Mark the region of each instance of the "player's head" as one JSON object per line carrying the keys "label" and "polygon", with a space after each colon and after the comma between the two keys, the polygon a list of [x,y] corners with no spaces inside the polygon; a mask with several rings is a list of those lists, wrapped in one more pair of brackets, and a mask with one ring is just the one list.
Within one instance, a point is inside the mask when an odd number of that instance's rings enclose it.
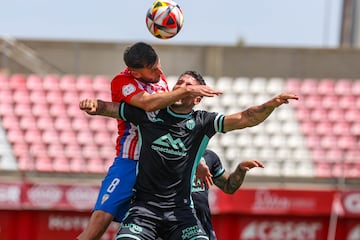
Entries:
{"label": "player's head", "polygon": [[[175,85],[174,84],[173,90],[190,85],[206,85],[205,81],[201,74],[195,71],[185,71],[185,72],[181,74],[178,80]],[[183,111],[185,112],[191,110],[193,107],[201,102],[202,97],[198,96],[194,97],[195,96],[190,96],[188,97],[180,100],[176,102],[172,105],[172,109],[176,111]]]}
{"label": "player's head", "polygon": [[144,82],[151,83],[155,83],[159,81],[161,76],[162,72],[160,61],[160,59],[155,51],[152,46],[146,43],[142,42],[137,42],[131,46],[126,49],[123,56],[124,61],[126,65],[129,69],[132,75],[137,79]]}

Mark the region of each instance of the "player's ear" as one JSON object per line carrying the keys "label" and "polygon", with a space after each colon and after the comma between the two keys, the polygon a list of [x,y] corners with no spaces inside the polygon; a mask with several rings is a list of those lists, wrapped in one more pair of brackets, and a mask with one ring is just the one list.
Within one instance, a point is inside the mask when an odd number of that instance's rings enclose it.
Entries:
{"label": "player's ear", "polygon": [[201,102],[202,98],[201,96],[197,96],[194,100],[194,105],[197,105]]}
{"label": "player's ear", "polygon": [[131,75],[136,79],[143,77],[141,76],[143,75],[139,72],[135,70],[131,70]]}

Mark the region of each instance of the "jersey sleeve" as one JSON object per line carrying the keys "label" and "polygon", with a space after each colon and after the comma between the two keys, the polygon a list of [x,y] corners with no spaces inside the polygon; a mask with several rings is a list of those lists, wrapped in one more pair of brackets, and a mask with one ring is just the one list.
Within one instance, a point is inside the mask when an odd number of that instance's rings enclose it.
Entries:
{"label": "jersey sleeve", "polygon": [[115,102],[125,102],[129,103],[131,98],[135,95],[145,90],[139,88],[137,83],[132,77],[124,75],[118,75],[116,76],[115,76],[111,83],[111,87],[112,101]]}
{"label": "jersey sleeve", "polygon": [[122,119],[124,121],[128,121],[134,124],[135,125],[139,125],[145,119],[146,115],[145,111],[144,111],[141,109],[130,105],[124,102],[121,102],[119,109],[119,113],[120,119]]}
{"label": "jersey sleeve", "polygon": [[209,149],[207,149],[204,154],[204,159],[209,168],[210,171],[213,176],[213,178],[216,178],[222,175],[225,171],[225,170],[222,165],[221,161],[219,157],[216,153]]}

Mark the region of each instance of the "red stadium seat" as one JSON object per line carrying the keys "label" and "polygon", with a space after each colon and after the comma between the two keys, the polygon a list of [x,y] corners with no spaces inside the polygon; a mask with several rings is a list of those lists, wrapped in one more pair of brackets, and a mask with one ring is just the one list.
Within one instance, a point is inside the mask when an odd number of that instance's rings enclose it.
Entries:
{"label": "red stadium seat", "polygon": [[53,129],[49,129],[45,131],[44,131],[42,135],[43,142],[47,144],[49,144],[60,143],[60,139],[59,135],[57,131]]}
{"label": "red stadium seat", "polygon": [[24,155],[17,158],[18,162],[18,166],[19,170],[24,171],[32,171],[36,170],[36,168],[35,164],[34,159],[28,156]]}
{"label": "red stadium seat", "polygon": [[322,97],[321,107],[328,109],[332,109],[337,108],[339,100],[339,96],[335,95],[326,95]]}
{"label": "red stadium seat", "polygon": [[32,116],[32,106],[30,102],[25,100],[26,101],[21,102],[17,102],[14,107],[14,112],[18,117],[27,116]]}
{"label": "red stadium seat", "polygon": [[84,131],[81,131],[77,133],[77,140],[80,145],[85,145],[94,144],[94,140],[93,137],[92,132],[91,132],[84,128]]}
{"label": "red stadium seat", "polygon": [[35,169],[40,172],[51,172],[53,171],[52,160],[48,155],[44,154],[45,155],[41,155],[37,156],[36,161]]}
{"label": "red stadium seat", "polygon": [[344,95],[340,97],[339,100],[338,106],[343,109],[349,109],[354,108],[355,103],[356,105],[357,97],[353,95]]}
{"label": "red stadium seat", "polygon": [[[352,134],[356,136],[359,136],[360,134],[360,122],[353,122],[351,126],[351,130],[350,128]],[[360,116],[359,114],[358,116]]]}
{"label": "red stadium seat", "polygon": [[346,95],[351,94],[352,90],[352,80],[348,79],[338,79],[336,82],[335,89],[335,93],[339,95]]}
{"label": "red stadium seat", "polygon": [[68,129],[66,129],[60,132],[60,142],[65,145],[72,145],[77,144],[77,139],[75,131],[74,131],[70,128]]}
{"label": "red stadium seat", "polygon": [[332,135],[324,135],[323,137],[322,135],[320,142],[320,146],[321,146],[327,149],[332,148],[336,148],[337,146],[337,140],[338,140],[336,136]]}
{"label": "red stadium seat", "polygon": [[30,144],[38,143],[42,143],[42,135],[41,131],[37,128],[33,129],[29,129],[25,131],[24,137],[24,141],[25,141]]}
{"label": "red stadium seat", "polygon": [[0,103],[4,103],[13,104],[14,102],[13,98],[13,94],[14,94],[12,90],[8,89],[3,89],[3,86],[0,90]]}
{"label": "red stadium seat", "polygon": [[33,103],[32,108],[31,110],[33,115],[38,118],[48,116],[49,114],[49,104],[48,106],[47,101],[42,102],[44,103],[40,103],[34,104]]}
{"label": "red stadium seat", "polygon": [[321,79],[318,84],[317,93],[323,95],[332,95],[334,94],[335,84],[335,80],[331,79]]}
{"label": "red stadium seat", "polygon": [[76,91],[76,76],[74,75],[62,75],[59,81],[59,87],[64,93],[68,91]]}
{"label": "red stadium seat", "polygon": [[343,136],[339,136],[337,142],[337,146],[342,149],[352,149],[358,146],[356,137],[353,135],[341,135]]}
{"label": "red stadium seat", "polygon": [[18,89],[14,90],[13,95],[13,99],[15,103],[26,103],[30,102],[30,93],[26,88],[24,89]]}
{"label": "red stadium seat", "polygon": [[331,135],[332,133],[333,126],[331,122],[327,121],[321,121],[323,122],[318,122],[316,126],[316,129],[315,130],[317,134],[322,135]]}
{"label": "red stadium seat", "polygon": [[313,149],[318,147],[320,143],[321,139],[319,135],[314,132],[315,133],[313,133],[309,135],[307,135],[306,140],[306,145],[309,149]]}
{"label": "red stadium seat", "polygon": [[80,95],[79,95],[80,93],[74,89],[72,90],[71,90],[64,92],[63,97],[63,103],[70,105],[74,105],[72,104],[78,105],[80,99]]}
{"label": "red stadium seat", "polygon": [[351,133],[351,124],[349,122],[345,121],[338,121],[333,123],[333,130],[332,132],[336,135],[350,135]]}
{"label": "red stadium seat", "polygon": [[322,108],[315,108],[311,110],[311,115],[310,117],[312,121],[316,121],[317,122],[325,120],[329,117],[327,117],[328,115],[328,111],[326,109]]}
{"label": "red stadium seat", "polygon": [[77,104],[71,104],[66,107],[66,113],[68,116],[69,117],[75,119],[73,118],[83,117],[83,116],[85,113],[79,109],[79,105]]}
{"label": "red stadium seat", "polygon": [[332,168],[331,163],[323,162],[317,162],[315,166],[315,176],[323,178],[321,177],[329,178],[333,176],[332,173]]}
{"label": "red stadium seat", "polygon": [[29,96],[31,103],[36,104],[40,104],[47,103],[47,96],[46,91],[45,91],[41,89],[35,89],[30,92],[30,96]]}
{"label": "red stadium seat", "polygon": [[71,168],[70,166],[69,159],[63,156],[59,157],[56,157],[52,162],[52,167],[54,171],[59,172],[69,172]]}
{"label": "red stadium seat", "polygon": [[55,120],[54,125],[55,129],[59,131],[59,132],[68,130],[72,128],[72,123],[69,117],[64,114],[64,115],[56,117]]}
{"label": "red stadium seat", "polygon": [[49,115],[53,117],[54,119],[54,121],[57,117],[61,116],[66,115],[66,111],[67,111],[65,104],[62,102],[57,102],[59,103],[54,103],[49,106]]}
{"label": "red stadium seat", "polygon": [[76,141],[74,142],[67,142],[69,143],[65,144],[64,151],[65,156],[67,156],[69,158],[81,158],[82,156],[82,150],[80,144]]}
{"label": "red stadium seat", "polygon": [[108,93],[110,92],[111,84],[111,82],[108,76],[100,75],[98,75],[94,77],[93,82],[93,89],[97,92],[104,92],[104,91]]}
{"label": "red stadium seat", "polygon": [[349,121],[350,122],[355,122],[359,120],[360,113],[360,109],[355,108],[351,108],[349,109],[344,112],[344,116],[345,120]]}
{"label": "red stadium seat", "polygon": [[96,117],[90,117],[89,120],[89,128],[93,131],[102,131],[106,130],[107,119],[103,117],[99,117],[95,116]]}
{"label": "red stadium seat", "polygon": [[103,173],[105,172],[105,168],[104,163],[102,160],[102,159],[97,158],[93,158],[89,160],[87,164],[87,171],[93,173]]}
{"label": "red stadium seat", "polygon": [[43,116],[39,116],[37,122],[38,128],[43,131],[49,130],[54,128],[54,120],[51,116],[47,115],[41,115]]}
{"label": "red stadium seat", "polygon": [[88,158],[86,159],[100,158],[100,156],[99,149],[95,146],[97,145],[90,144],[88,145],[84,145],[82,148],[82,153],[83,157]]}
{"label": "red stadium seat", "polygon": [[358,163],[360,166],[360,148],[355,148],[353,149],[348,149],[345,153],[344,160],[345,162],[354,163]]}
{"label": "red stadium seat", "polygon": [[306,96],[304,100],[303,99],[305,107],[312,108],[317,108],[321,106],[322,104],[322,97],[319,95],[313,94],[315,95],[310,95]]}
{"label": "red stadium seat", "polygon": [[37,122],[35,117],[31,115],[25,115],[21,117],[20,118],[19,126],[23,129],[26,130],[32,130],[37,129]]}
{"label": "red stadium seat", "polygon": [[48,103],[51,104],[56,104],[63,103],[63,96],[62,92],[58,89],[54,89],[54,90],[47,91],[46,94],[46,98]]}
{"label": "red stadium seat", "polygon": [[24,134],[23,130],[19,129],[9,129],[7,132],[7,138],[9,142],[13,144],[16,143],[20,143],[24,142],[24,138],[23,134]]}
{"label": "red stadium seat", "polygon": [[318,80],[309,78],[308,79],[304,79],[301,84],[300,93],[303,95],[317,95],[318,84]]}
{"label": "red stadium seat", "polygon": [[316,128],[316,123],[313,121],[303,121],[301,124],[301,132],[305,135],[313,134],[315,132]]}
{"label": "red stadium seat", "polygon": [[112,140],[112,134],[111,136],[110,132],[106,131],[102,130],[104,131],[95,131],[94,134],[94,141],[96,145],[100,146],[107,143],[108,142]]}
{"label": "red stadium seat", "polygon": [[42,90],[43,88],[43,81],[41,76],[36,74],[31,74],[27,77],[26,82],[27,89],[31,90]]}
{"label": "red stadium seat", "polygon": [[59,77],[58,75],[50,74],[49,75],[45,75],[43,78],[43,88],[48,91],[58,91],[60,90],[59,85]]}
{"label": "red stadium seat", "polygon": [[315,148],[311,150],[311,157],[314,162],[317,162],[326,161],[326,150],[321,147],[315,147]]}
{"label": "red stadium seat", "polygon": [[292,78],[288,79],[287,79],[285,83],[285,88],[287,92],[292,92],[300,94],[302,92],[300,92],[302,80],[301,79],[297,79]]}
{"label": "red stadium seat", "polygon": [[80,132],[84,130],[89,129],[89,122],[87,117],[83,116],[84,117],[79,117],[72,120],[72,127],[76,132]]}
{"label": "red stadium seat", "polygon": [[329,149],[326,151],[325,158],[327,161],[334,162],[340,162],[344,159],[345,153],[346,152],[341,149],[337,148],[332,148],[334,149]]}
{"label": "red stadium seat", "polygon": [[295,113],[297,117],[297,118],[300,122],[307,121],[311,121],[311,110],[309,108],[305,107],[301,107],[297,109],[296,109]]}
{"label": "red stadium seat", "polygon": [[337,108],[336,107],[328,110],[327,119],[332,122],[343,121],[345,121],[346,110],[345,112],[343,109]]}
{"label": "red stadium seat", "polygon": [[93,80],[92,76],[88,75],[81,75],[77,77],[76,82],[76,89],[79,91],[89,90],[93,90]]}
{"label": "red stadium seat", "polygon": [[0,117],[3,116],[14,116],[15,114],[13,107],[13,103],[1,102],[0,103]]}
{"label": "red stadium seat", "polygon": [[0,72],[0,86],[2,86],[1,90],[9,90],[10,88],[10,82],[8,74],[5,74]]}
{"label": "red stadium seat", "polygon": [[16,130],[20,130],[19,119],[16,115],[6,115],[2,116],[2,121],[1,123],[3,128],[5,128],[5,130],[15,129]]}
{"label": "red stadium seat", "polygon": [[9,85],[12,90],[27,90],[26,79],[26,75],[24,74],[12,74],[9,79]]}
{"label": "red stadium seat", "polygon": [[360,79],[356,79],[358,80],[354,80],[352,86],[352,94],[356,96],[360,96]]}
{"label": "red stadium seat", "polygon": [[87,172],[87,162],[83,159],[85,158],[79,157],[74,157],[73,159],[72,157],[69,163],[69,167],[71,172],[80,172],[84,173]]}

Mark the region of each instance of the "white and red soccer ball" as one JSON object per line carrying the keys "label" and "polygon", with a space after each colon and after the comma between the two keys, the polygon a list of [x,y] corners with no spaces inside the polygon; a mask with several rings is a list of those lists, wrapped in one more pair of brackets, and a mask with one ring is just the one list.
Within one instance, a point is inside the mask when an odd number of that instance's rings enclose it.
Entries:
{"label": "white and red soccer ball", "polygon": [[173,37],[178,34],[182,27],[183,27],[184,19],[182,10],[179,5],[175,2],[170,0],[162,0],[164,1],[156,0],[153,4],[149,9],[146,15],[146,24],[148,29],[152,35],[160,39],[168,39]]}

